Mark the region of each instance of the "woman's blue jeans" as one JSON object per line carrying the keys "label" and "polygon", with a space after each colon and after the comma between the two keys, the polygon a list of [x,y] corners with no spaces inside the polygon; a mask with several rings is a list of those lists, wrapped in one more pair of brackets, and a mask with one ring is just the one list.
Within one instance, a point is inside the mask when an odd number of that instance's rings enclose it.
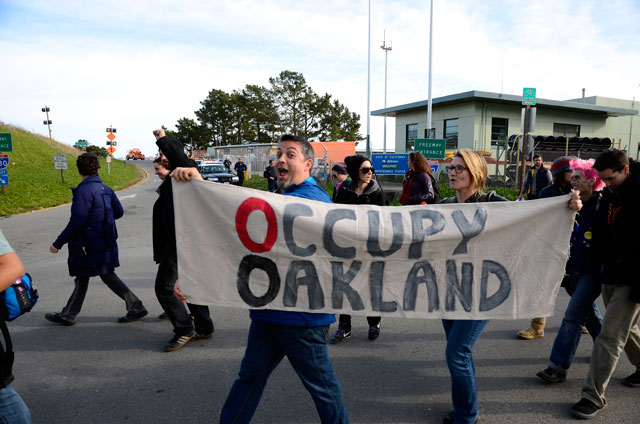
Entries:
{"label": "woman's blue jeans", "polygon": [[489,320],[442,320],[447,340],[446,359],[451,376],[453,409],[454,413],[454,424],[468,424],[475,423],[479,415],[475,374],[475,368],[472,355],[472,349]]}
{"label": "woman's blue jeans", "polygon": [[597,274],[584,274],[570,277],[568,289],[571,299],[567,308],[560,328],[555,339],[550,358],[549,366],[557,371],[565,373],[570,368],[582,334],[582,327],[586,327],[594,341],[600,333],[602,326],[602,317],[598,307],[595,302],[601,293],[601,287]]}

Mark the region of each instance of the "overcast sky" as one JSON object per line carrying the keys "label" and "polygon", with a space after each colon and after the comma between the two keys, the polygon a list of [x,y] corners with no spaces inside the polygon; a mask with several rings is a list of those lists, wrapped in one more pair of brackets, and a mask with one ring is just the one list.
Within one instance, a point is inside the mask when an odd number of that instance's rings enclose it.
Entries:
{"label": "overcast sky", "polygon": [[[310,87],[320,94],[329,93],[361,116],[361,134],[366,135],[367,85],[367,0],[288,1],[284,0],[178,0],[81,0],[0,0],[0,120],[42,134],[48,134],[41,109],[46,103],[51,109],[53,138],[71,145],[80,138],[104,147],[107,126],[117,127],[118,157],[134,146],[151,156],[157,152],[151,130],[164,125],[172,130],[179,117],[192,117],[211,88],[231,91],[252,84],[268,86],[268,79],[287,69],[302,73]],[[640,2],[633,0],[484,0],[434,0],[433,57],[433,97],[475,90],[521,94],[523,87],[537,87],[537,98],[560,100],[580,97],[583,86],[587,95],[640,100]],[[394,48],[388,55],[388,107],[427,99],[429,12],[429,1],[398,0],[394,1],[371,0],[371,111],[384,106],[384,53],[380,47],[385,29],[387,41]],[[383,146],[383,117],[371,117],[372,146]],[[393,146],[395,121],[388,119],[387,146]]]}

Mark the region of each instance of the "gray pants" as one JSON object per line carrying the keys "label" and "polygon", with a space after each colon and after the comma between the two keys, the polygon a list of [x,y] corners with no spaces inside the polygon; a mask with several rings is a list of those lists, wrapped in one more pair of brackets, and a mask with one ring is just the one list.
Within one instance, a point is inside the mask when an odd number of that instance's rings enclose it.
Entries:
{"label": "gray pants", "polygon": [[[99,276],[106,285],[111,290],[119,297],[125,301],[128,314],[135,314],[145,310],[143,304],[118,276],[113,272]],[[88,289],[89,277],[76,277],[74,290],[68,301],[67,305],[63,309],[60,314],[65,320],[74,321],[81,309]]]}
{"label": "gray pants", "polygon": [[606,309],[601,332],[594,344],[590,364],[590,369],[582,389],[582,397],[594,402],[598,407],[604,407],[606,403],[604,393],[616,366],[621,353],[624,349],[631,363],[640,371],[640,330],[637,325],[640,315],[640,305],[628,299],[631,287],[624,286],[602,285],[602,292],[603,299]]}

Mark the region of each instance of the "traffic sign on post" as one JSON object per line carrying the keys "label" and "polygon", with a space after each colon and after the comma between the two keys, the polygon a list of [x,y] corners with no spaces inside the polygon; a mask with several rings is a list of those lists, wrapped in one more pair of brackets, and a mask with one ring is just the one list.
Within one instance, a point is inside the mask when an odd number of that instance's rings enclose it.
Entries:
{"label": "traffic sign on post", "polygon": [[523,95],[522,104],[525,105],[532,105],[532,106],[536,104],[536,88],[524,88],[523,91]]}
{"label": "traffic sign on post", "polygon": [[0,133],[0,152],[12,152],[12,134],[10,133]]}
{"label": "traffic sign on post", "polygon": [[112,156],[113,154],[116,150],[113,146],[109,146],[109,148],[107,148],[107,150]]}
{"label": "traffic sign on post", "polygon": [[0,176],[0,186],[5,186],[9,184],[9,179],[8,175],[3,175],[5,176]]}
{"label": "traffic sign on post", "polygon": [[54,169],[59,170],[57,169],[64,170],[68,169],[67,164],[66,155],[64,154],[53,154],[54,165]]}
{"label": "traffic sign on post", "polygon": [[420,152],[428,159],[445,159],[445,147],[446,141],[443,139],[415,139],[414,147],[415,151]]}
{"label": "traffic sign on post", "polygon": [[107,138],[111,141],[113,141],[116,137],[113,133],[109,133],[107,136]]}
{"label": "traffic sign on post", "polygon": [[9,162],[9,155],[4,154],[0,154],[0,169],[4,169],[8,166]]}

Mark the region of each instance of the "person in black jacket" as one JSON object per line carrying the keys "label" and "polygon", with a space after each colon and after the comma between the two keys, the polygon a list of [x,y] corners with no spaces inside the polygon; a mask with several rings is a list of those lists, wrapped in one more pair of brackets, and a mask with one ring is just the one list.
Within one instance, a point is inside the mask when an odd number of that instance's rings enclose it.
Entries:
{"label": "person in black jacket", "polygon": [[239,180],[238,185],[241,186],[243,185],[246,169],[247,171],[247,167],[246,165],[243,161],[242,157],[239,157],[238,160],[234,166],[234,169],[237,173]]}
{"label": "person in black jacket", "polygon": [[[177,255],[172,186],[172,178],[166,178],[160,186],[160,194],[153,208],[153,251],[154,259],[159,265],[155,283],[155,290],[159,303],[167,314],[173,326],[175,335],[165,346],[165,351],[170,352],[179,349],[192,339],[207,339],[212,337],[214,332],[214,326],[207,306],[191,304],[187,304],[191,313],[193,320],[184,305],[174,294],[174,285],[178,278]],[[181,143],[166,136],[164,130],[155,130],[156,143],[160,150],[164,167],[171,171],[178,167],[197,167],[196,163],[185,155],[183,147]]]}
{"label": "person in black jacket", "polygon": [[[350,204],[368,204],[384,206],[384,194],[378,182],[372,178],[374,170],[369,159],[361,155],[353,155],[345,158],[345,162],[349,176],[352,178],[350,183],[343,183],[337,193],[335,203]],[[341,314],[339,318],[339,325],[335,334],[330,343],[335,344],[351,337],[351,315]],[[374,340],[380,335],[380,327],[381,317],[367,317],[369,327],[368,340]]]}
{"label": "person in black jacket", "polygon": [[268,191],[271,192],[275,192],[277,189],[277,177],[276,172],[274,166],[274,161],[270,160],[268,165],[265,170],[263,174],[264,177],[267,178],[268,184]]}
{"label": "person in black jacket", "polygon": [[599,275],[602,286],[602,298],[606,308],[600,335],[595,341],[590,360],[589,372],[582,387],[581,400],[571,408],[571,413],[578,418],[587,419],[595,417],[607,404],[604,394],[623,350],[632,364],[636,367],[636,371],[625,378],[624,383],[631,387],[640,388],[640,330],[637,325],[640,317],[640,283],[637,272],[637,246],[640,239],[640,163],[630,163],[624,152],[613,149],[601,154],[595,161],[594,166],[600,178],[607,186],[598,205],[593,219],[594,261],[598,261],[600,265]]}

